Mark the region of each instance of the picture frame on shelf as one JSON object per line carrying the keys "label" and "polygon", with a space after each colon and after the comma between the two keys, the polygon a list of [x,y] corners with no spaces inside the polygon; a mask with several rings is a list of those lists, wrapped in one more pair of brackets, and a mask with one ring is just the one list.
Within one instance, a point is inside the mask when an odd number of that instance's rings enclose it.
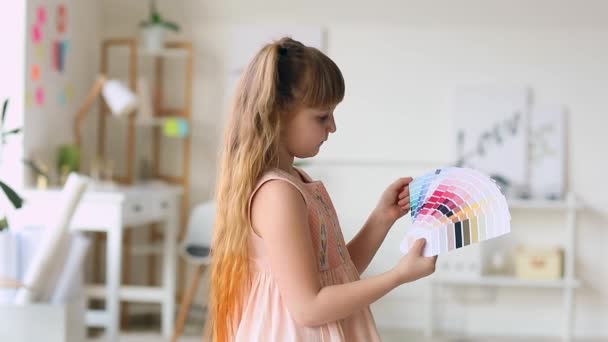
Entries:
{"label": "picture frame on shelf", "polygon": [[530,169],[530,196],[535,199],[558,200],[564,199],[566,188],[566,146],[567,134],[566,109],[560,106],[544,106],[533,109],[530,119],[530,148],[528,156],[528,161]]}
{"label": "picture frame on shelf", "polygon": [[478,86],[462,86],[455,89],[453,94],[452,103],[453,122],[455,133],[454,147],[457,158],[456,166],[474,168],[501,182],[502,190],[506,197],[524,197],[528,186],[529,177],[528,164],[528,123],[531,104],[531,91],[528,87],[492,86],[476,85]]}

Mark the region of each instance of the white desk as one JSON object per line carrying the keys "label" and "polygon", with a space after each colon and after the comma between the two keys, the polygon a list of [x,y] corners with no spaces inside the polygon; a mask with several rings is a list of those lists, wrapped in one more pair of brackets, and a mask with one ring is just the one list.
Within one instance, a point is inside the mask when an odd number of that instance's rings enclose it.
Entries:
{"label": "white desk", "polygon": [[[105,232],[107,236],[106,284],[99,286],[87,286],[87,295],[91,298],[105,298],[106,310],[87,310],[86,321],[88,326],[106,328],[106,337],[108,341],[118,341],[120,310],[120,301],[161,303],[162,309],[162,333],[167,338],[171,337],[174,321],[177,254],[176,250],[179,219],[179,198],[181,194],[181,188],[158,183],[112,188],[90,188],[85,194],[74,215],[71,226],[76,230],[96,232]],[[164,233],[162,287],[124,286],[121,283],[121,271],[123,230],[127,227],[150,224],[160,222]],[[32,190],[23,192],[23,197],[39,211],[29,214],[27,220],[28,224],[34,223],[36,217],[42,219],[39,205],[46,203],[45,208],[52,208],[52,202],[59,192],[54,190],[40,191]],[[26,205],[23,210],[32,210]]]}

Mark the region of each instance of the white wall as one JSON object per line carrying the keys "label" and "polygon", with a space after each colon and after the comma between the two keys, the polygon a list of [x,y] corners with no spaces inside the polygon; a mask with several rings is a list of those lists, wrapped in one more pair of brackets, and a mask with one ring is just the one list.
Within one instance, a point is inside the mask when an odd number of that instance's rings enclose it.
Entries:
{"label": "white wall", "polygon": [[[608,187],[600,181],[608,169],[605,150],[608,101],[603,92],[608,88],[608,24],[602,14],[608,10],[608,5],[600,1],[534,1],[433,1],[422,4],[412,1],[384,1],[354,3],[350,1],[309,1],[305,3],[271,0],[257,3],[229,0],[194,2],[161,2],[160,7],[166,17],[177,20],[184,28],[180,36],[194,40],[197,53],[194,105],[194,139],[192,201],[196,202],[209,197],[213,189],[216,150],[223,120],[230,29],[231,25],[264,23],[322,25],[328,29],[328,52],[343,71],[347,86],[346,98],[336,111],[338,131],[326,145],[311,172],[324,180],[332,195],[340,216],[345,236],[352,237],[386,185],[396,176],[417,174],[450,161],[450,115],[447,100],[453,86],[464,83],[493,83],[531,86],[537,104],[564,104],[570,112],[568,184],[588,205],[579,220],[577,270],[585,285],[576,295],[575,333],[582,336],[608,336],[608,268],[603,264],[608,256],[603,246],[608,242],[608,199],[603,196]],[[561,297],[556,292],[500,289],[479,302],[463,302],[460,296],[448,296],[446,311],[460,315],[449,315],[448,327],[473,333],[504,333],[505,321],[516,327],[515,332],[536,335],[551,334],[561,322],[558,317]],[[421,298],[427,283],[422,281],[400,288],[373,306],[379,326],[421,327],[425,313]],[[103,37],[137,33],[136,23],[146,15],[145,2],[127,2],[112,0],[103,4]],[[398,260],[397,246],[405,226],[401,223],[396,226],[370,268],[369,274],[386,270]],[[522,229],[542,229],[549,238],[556,220],[532,219],[536,226]],[[421,140],[432,133],[433,144],[418,148]]]}
{"label": "white wall", "polygon": [[[382,167],[370,165],[362,167],[347,167],[348,163],[329,166],[332,170],[330,187],[338,208],[343,214],[344,229],[347,235],[354,234],[355,221],[361,221],[374,202],[383,185],[398,175],[419,175],[434,165],[442,165],[450,161],[452,135],[448,103],[450,92],[456,85],[466,83],[526,85],[533,89],[536,104],[565,104],[569,112],[569,151],[568,184],[589,206],[580,220],[577,262],[585,287],[577,299],[575,331],[584,335],[605,334],[608,270],[601,261],[607,256],[601,246],[607,242],[605,199],[597,191],[597,187],[608,188],[597,183],[608,168],[604,151],[593,146],[605,146],[607,141],[602,129],[607,123],[608,102],[601,90],[608,86],[608,69],[603,61],[608,57],[608,47],[598,43],[608,39],[608,31],[601,29],[578,28],[568,29],[542,27],[525,29],[484,26],[480,28],[459,27],[433,28],[414,28],[371,25],[362,27],[336,26],[330,29],[330,52],[345,73],[348,87],[347,96],[338,114],[338,133],[318,159],[343,160],[393,161]],[[468,330],[483,333],[497,332],[505,319],[530,334],[546,334],[558,320],[538,320],[561,309],[557,291],[524,291],[500,290],[496,302],[491,300],[462,307],[459,311],[468,313]],[[421,307],[409,311],[392,299],[381,301],[387,307],[393,307],[394,311],[375,312],[380,324],[403,325],[400,312],[404,312],[415,327],[423,316],[417,313]],[[371,272],[382,271],[397,259],[397,244],[402,235],[394,233],[373,264]],[[410,304],[418,302],[421,294],[416,285],[409,289],[400,289],[395,296],[404,296]],[[534,229],[544,229],[548,241],[554,237],[551,227],[555,220],[540,221]],[[351,188],[356,185],[364,188],[360,200],[353,202]],[[494,316],[488,308],[497,303],[508,304]],[[369,137],[351,148],[361,135]],[[547,306],[546,311],[528,311],[533,308]]]}

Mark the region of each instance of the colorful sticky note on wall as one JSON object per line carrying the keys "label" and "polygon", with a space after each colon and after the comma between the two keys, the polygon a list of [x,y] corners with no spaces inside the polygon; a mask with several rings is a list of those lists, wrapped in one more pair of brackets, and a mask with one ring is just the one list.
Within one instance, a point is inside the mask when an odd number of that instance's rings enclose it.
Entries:
{"label": "colorful sticky note on wall", "polygon": [[53,41],[53,65],[57,71],[63,72],[65,66],[66,54],[67,56],[68,42],[64,40],[62,41]]}
{"label": "colorful sticky note on wall", "polygon": [[35,98],[36,104],[40,106],[44,105],[45,95],[45,91],[43,87],[38,87],[36,90],[35,94]]}
{"label": "colorful sticky note on wall", "polygon": [[31,70],[31,77],[32,81],[36,81],[40,80],[41,73],[39,64],[33,64]]}
{"label": "colorful sticky note on wall", "polygon": [[74,90],[73,91],[73,86],[70,84],[66,84],[66,85],[58,90],[57,97],[57,102],[61,105],[65,105],[72,101]]}
{"label": "colorful sticky note on wall", "polygon": [[47,11],[45,6],[44,5],[40,5],[37,9],[37,22],[40,24],[45,24],[47,19]]}
{"label": "colorful sticky note on wall", "polygon": [[31,108],[34,102],[34,97],[32,92],[31,89],[28,89],[26,92],[26,108],[29,109]]}
{"label": "colorful sticky note on wall", "polygon": [[42,29],[42,25],[37,23],[32,27],[32,39],[33,43],[40,43],[42,40],[42,34],[43,36]]}
{"label": "colorful sticky note on wall", "polygon": [[69,102],[71,102],[74,96],[74,88],[71,83],[68,83],[65,88],[66,101]]}
{"label": "colorful sticky note on wall", "polygon": [[164,121],[163,128],[163,132],[165,136],[175,138],[179,138],[186,137],[189,133],[189,127],[188,123],[185,119],[179,118],[172,118]]}
{"label": "colorful sticky note on wall", "polygon": [[44,59],[46,55],[46,50],[44,44],[37,44],[35,47],[35,48],[36,57],[39,59]]}
{"label": "colorful sticky note on wall", "polygon": [[61,105],[66,105],[67,101],[67,98],[65,89],[59,89],[57,97],[57,102]]}
{"label": "colorful sticky note on wall", "polygon": [[60,42],[58,41],[54,41],[52,47],[52,64],[55,70],[59,71],[60,69],[60,55],[61,51],[60,46]]}
{"label": "colorful sticky note on wall", "polygon": [[65,33],[67,29],[67,9],[65,5],[64,4],[60,4],[57,8],[57,21],[56,25],[58,33]]}

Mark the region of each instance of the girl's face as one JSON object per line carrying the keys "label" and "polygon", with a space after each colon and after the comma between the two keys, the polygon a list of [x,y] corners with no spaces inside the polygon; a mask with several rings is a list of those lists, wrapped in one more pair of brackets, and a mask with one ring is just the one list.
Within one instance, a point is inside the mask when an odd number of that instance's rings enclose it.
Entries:
{"label": "girl's face", "polygon": [[318,153],[321,146],[328,138],[329,134],[336,132],[336,126],[333,113],[335,107],[329,108],[302,108],[287,116],[287,122],[283,134],[283,140],[290,155],[300,158],[306,158],[315,156]]}

